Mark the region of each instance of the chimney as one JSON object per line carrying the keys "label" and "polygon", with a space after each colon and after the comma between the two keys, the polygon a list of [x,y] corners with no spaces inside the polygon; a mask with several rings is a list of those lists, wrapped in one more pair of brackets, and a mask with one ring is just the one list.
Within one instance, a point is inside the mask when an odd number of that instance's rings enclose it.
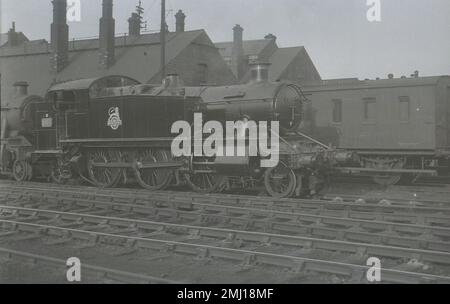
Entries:
{"label": "chimney", "polygon": [[164,78],[163,83],[163,87],[166,88],[178,88],[184,86],[184,84],[178,74],[168,74],[167,77]]}
{"label": "chimney", "polygon": [[100,58],[99,62],[101,67],[107,69],[115,63],[115,21],[113,17],[113,0],[103,0],[103,11],[102,16],[100,20],[100,35],[99,39],[100,49]]}
{"label": "chimney", "polygon": [[14,82],[13,88],[14,86],[15,95],[13,95],[17,98],[18,97],[22,97],[28,95],[28,88],[29,84],[27,82],[23,81],[19,81],[15,83]]}
{"label": "chimney", "polygon": [[264,37],[266,40],[275,40],[276,42],[277,37],[274,35],[270,33]]}
{"label": "chimney", "polygon": [[258,62],[251,65],[251,82],[265,82],[269,80],[269,69],[271,64],[269,63]]}
{"label": "chimney", "polygon": [[17,46],[19,43],[18,39],[18,35],[16,31],[15,22],[12,23],[12,27],[8,32],[8,46]]}
{"label": "chimney", "polygon": [[186,16],[183,12],[182,10],[179,10],[175,16],[176,20],[176,31],[177,33],[184,32],[185,30],[185,22]]}
{"label": "chimney", "polygon": [[233,29],[234,34],[232,54],[232,69],[235,75],[237,76],[238,80],[241,80],[244,75],[244,62],[245,58],[243,43],[243,29],[240,25],[236,25]]}
{"label": "chimney", "polygon": [[53,22],[51,25],[51,33],[52,63],[52,67],[54,71],[59,72],[63,70],[67,66],[68,62],[69,34],[69,28],[67,24],[67,5],[66,0],[53,0]]}
{"label": "chimney", "polygon": [[141,26],[141,19],[138,13],[132,13],[132,14],[131,18],[128,19],[129,25],[129,36],[140,36]]}

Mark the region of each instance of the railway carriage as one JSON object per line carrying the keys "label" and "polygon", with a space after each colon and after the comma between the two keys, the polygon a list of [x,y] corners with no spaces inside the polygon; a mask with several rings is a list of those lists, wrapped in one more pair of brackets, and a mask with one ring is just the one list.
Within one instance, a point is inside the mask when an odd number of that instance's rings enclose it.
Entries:
{"label": "railway carriage", "polygon": [[336,146],[347,150],[357,152],[361,160],[361,167],[350,171],[371,175],[377,183],[385,185],[397,184],[402,178],[409,182],[423,175],[450,176],[450,76],[432,77],[420,77],[416,75],[411,78],[389,79],[359,81],[355,79],[333,80],[311,85],[304,86],[305,93],[311,101],[307,129],[315,137],[325,142],[331,142]]}

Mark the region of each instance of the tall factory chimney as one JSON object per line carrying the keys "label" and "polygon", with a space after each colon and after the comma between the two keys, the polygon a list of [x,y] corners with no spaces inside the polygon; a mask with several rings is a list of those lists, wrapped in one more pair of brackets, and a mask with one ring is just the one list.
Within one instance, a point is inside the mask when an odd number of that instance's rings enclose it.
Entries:
{"label": "tall factory chimney", "polygon": [[186,16],[183,12],[182,10],[179,10],[175,16],[176,20],[176,31],[177,33],[184,32],[185,30],[185,22]]}
{"label": "tall factory chimney", "polygon": [[102,16],[100,20],[100,35],[99,39],[100,49],[100,58],[99,62],[101,67],[106,69],[115,63],[115,21],[113,17],[113,0],[103,0],[103,11]]}
{"label": "tall factory chimney", "polygon": [[243,43],[243,29],[240,25],[236,25],[233,29],[234,34],[232,54],[232,62],[231,66],[234,73],[237,77],[240,81],[244,75],[244,61],[245,59]]}
{"label": "tall factory chimney", "polygon": [[53,8],[53,22],[51,25],[51,43],[52,55],[51,57],[52,67],[55,72],[60,72],[67,66],[69,59],[68,51],[69,47],[69,28],[67,24],[67,5],[66,0],[52,0]]}

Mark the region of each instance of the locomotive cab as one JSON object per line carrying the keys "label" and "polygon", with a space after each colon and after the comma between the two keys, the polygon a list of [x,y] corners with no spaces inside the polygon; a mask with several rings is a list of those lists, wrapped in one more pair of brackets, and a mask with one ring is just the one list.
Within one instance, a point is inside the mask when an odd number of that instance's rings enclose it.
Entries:
{"label": "locomotive cab", "polygon": [[53,105],[56,112],[58,128],[58,143],[64,140],[86,138],[89,136],[90,110],[92,100],[118,95],[126,94],[130,87],[140,83],[136,80],[123,76],[117,76],[113,75],[104,77],[71,81],[58,84],[51,87],[46,96],[46,100]]}

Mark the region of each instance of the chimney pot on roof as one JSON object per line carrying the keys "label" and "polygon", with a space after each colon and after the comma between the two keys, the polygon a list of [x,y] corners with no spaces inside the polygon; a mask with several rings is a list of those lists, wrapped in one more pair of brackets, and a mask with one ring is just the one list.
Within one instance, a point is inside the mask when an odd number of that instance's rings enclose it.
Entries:
{"label": "chimney pot on roof", "polygon": [[100,66],[103,68],[108,68],[115,63],[115,21],[113,17],[113,0],[103,0],[103,14],[100,20],[100,33],[99,37],[100,53]]}
{"label": "chimney pot on roof", "polygon": [[59,72],[67,66],[68,62],[69,36],[69,28],[67,24],[67,4],[66,0],[52,0],[53,8],[53,22],[51,26],[51,30],[52,62],[52,67],[54,71]]}
{"label": "chimney pot on roof", "polygon": [[239,80],[241,80],[244,75],[244,64],[245,58],[243,42],[243,33],[244,29],[239,25],[236,25],[233,29],[233,34],[234,32],[233,38],[232,61],[232,69],[235,75],[238,79]]}
{"label": "chimney pot on roof", "polygon": [[182,10],[179,10],[175,16],[176,20],[176,32],[184,32],[185,30],[185,22],[186,16],[183,12]]}
{"label": "chimney pot on roof", "polygon": [[238,34],[238,35],[243,33],[244,29],[238,24],[236,24],[233,29],[235,35]]}
{"label": "chimney pot on roof", "polygon": [[270,33],[264,37],[265,39],[270,40],[275,40],[278,38],[276,36]]}
{"label": "chimney pot on roof", "polygon": [[16,29],[15,22],[12,22],[12,26],[11,28],[8,32],[8,46],[17,46],[19,43],[18,34],[16,31]]}

